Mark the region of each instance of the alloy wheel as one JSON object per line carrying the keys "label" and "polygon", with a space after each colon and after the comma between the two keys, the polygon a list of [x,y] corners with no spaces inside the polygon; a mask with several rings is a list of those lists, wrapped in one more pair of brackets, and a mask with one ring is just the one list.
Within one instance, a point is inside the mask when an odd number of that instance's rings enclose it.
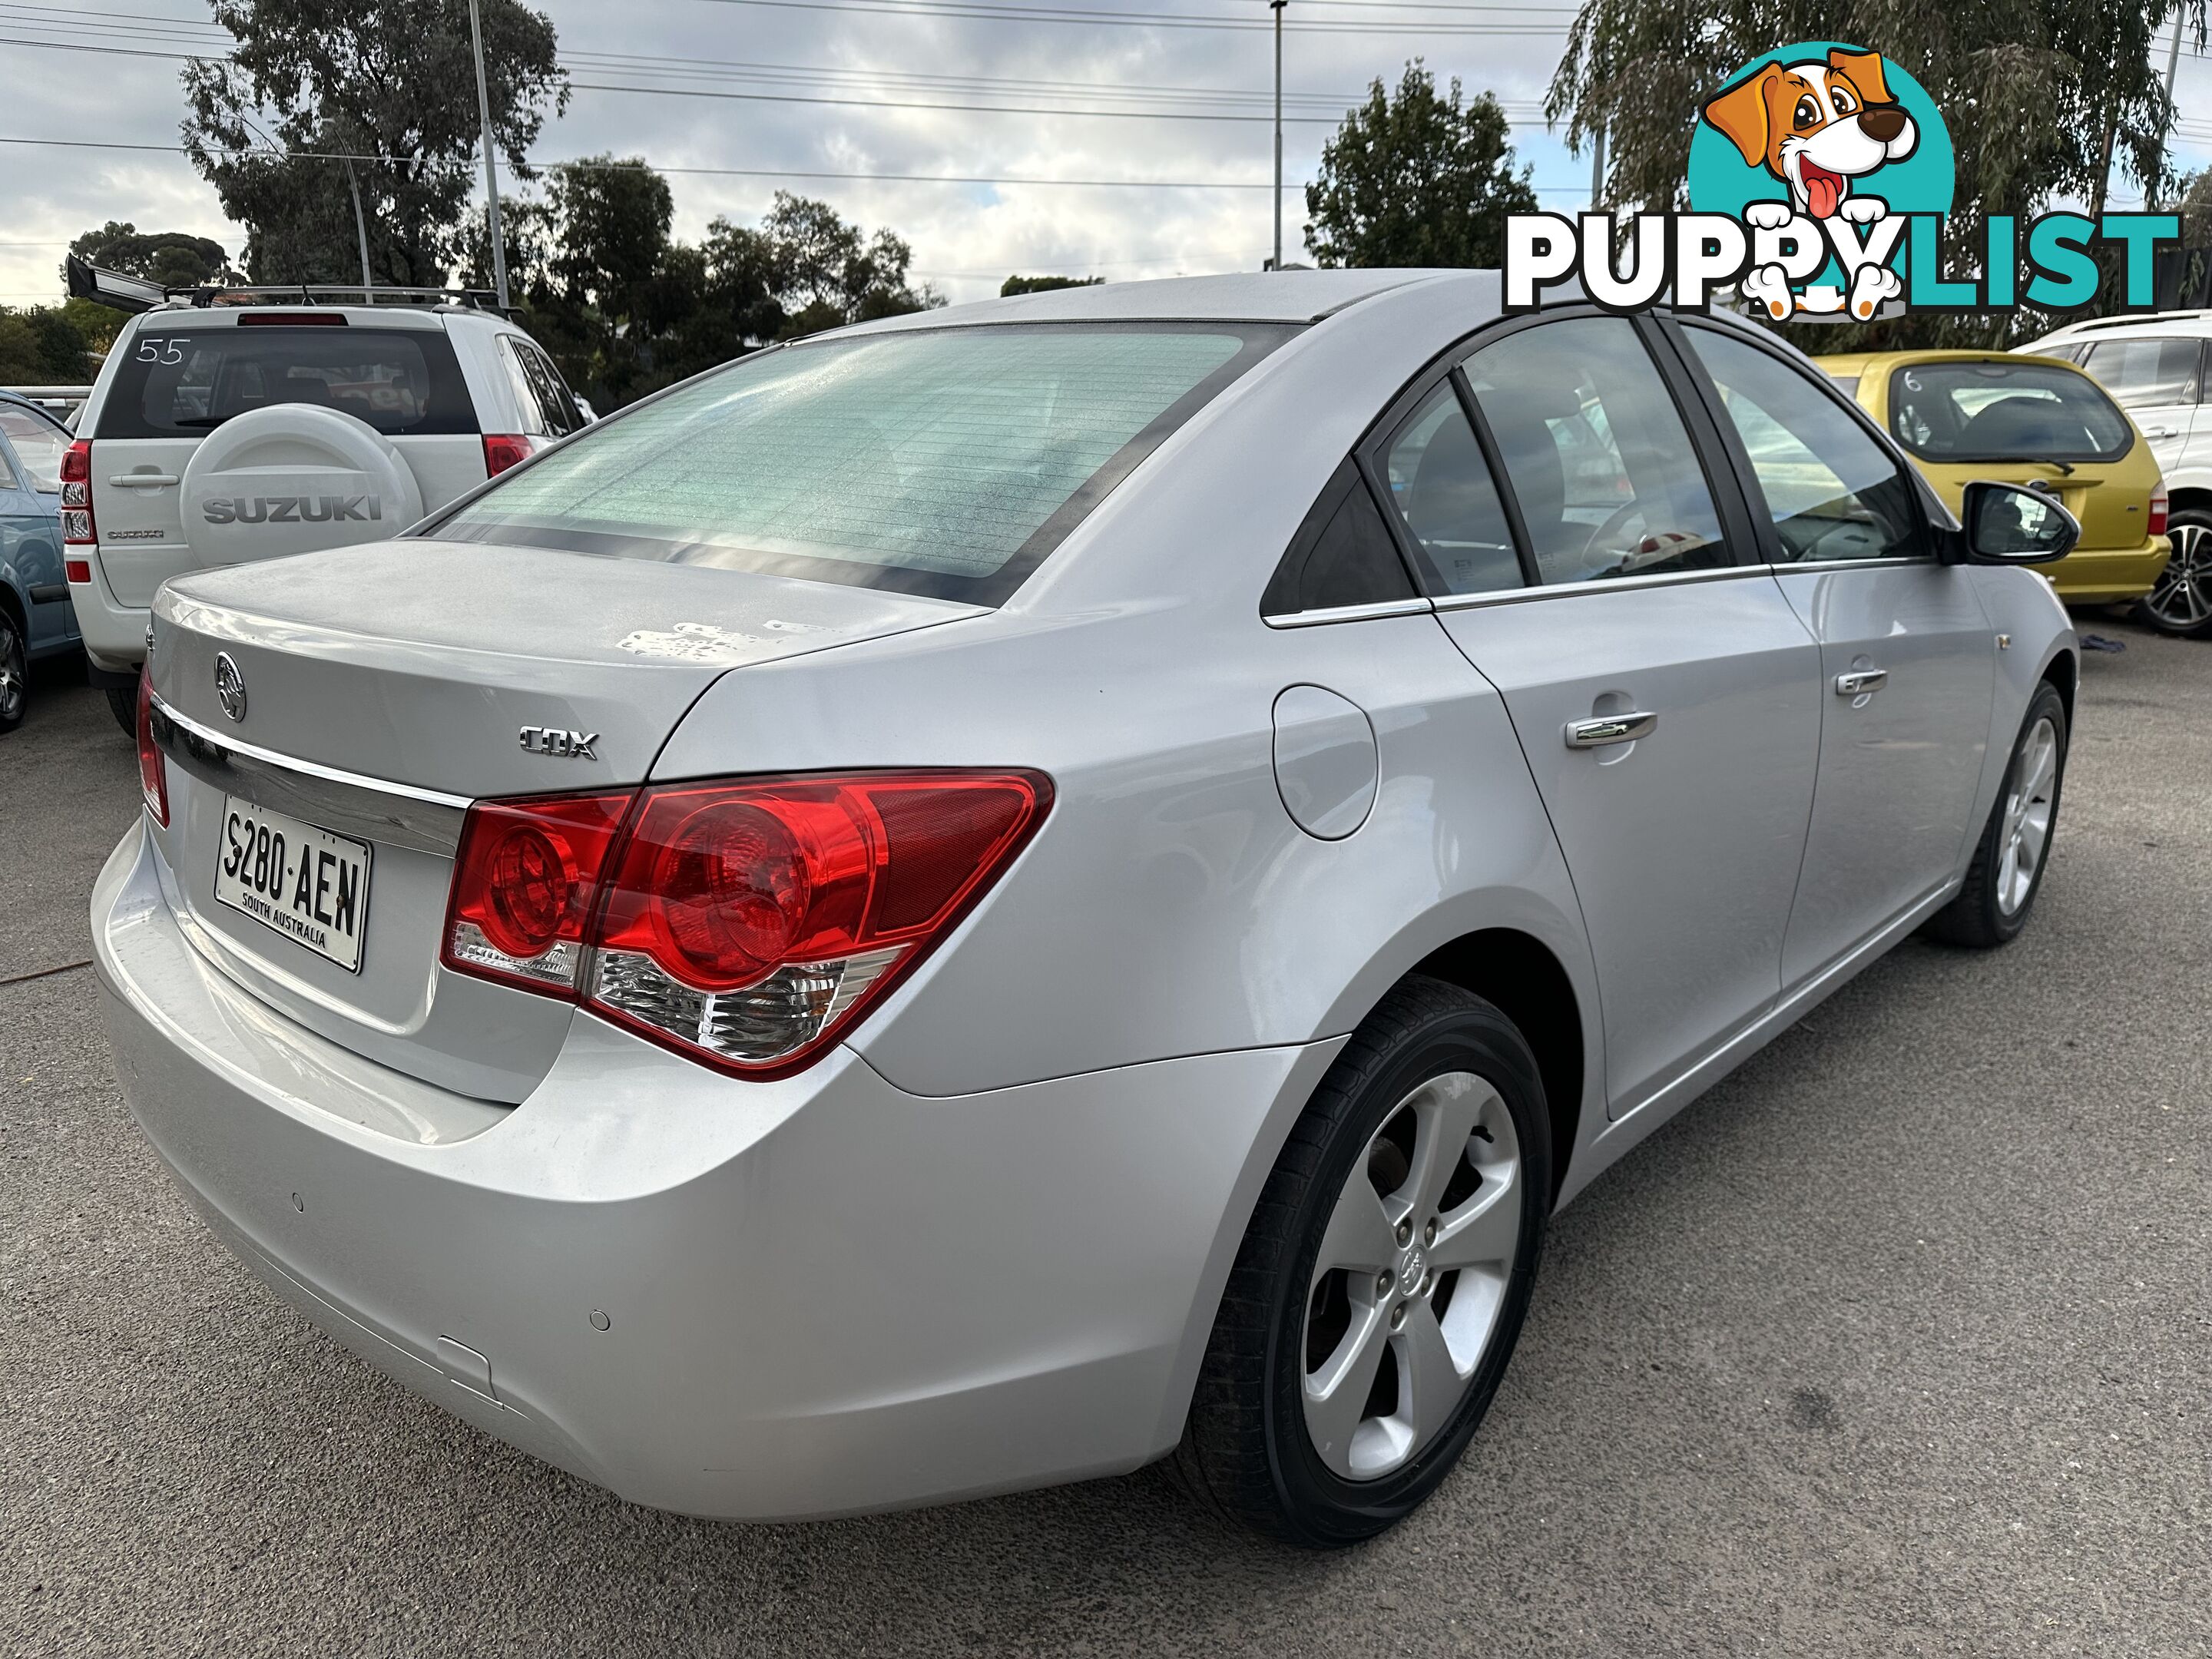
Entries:
{"label": "alloy wheel", "polygon": [[0,617],[0,726],[13,725],[23,714],[27,691],[27,667],[23,641],[9,620]]}
{"label": "alloy wheel", "polygon": [[1526,1188],[1517,1136],[1508,1105],[1488,1081],[1462,1070],[1425,1080],[1393,1108],[1352,1167],[1326,1228],[1310,1287],[1304,1332],[1304,1407],[1307,1430],[1321,1461],[1340,1479],[1371,1481],[1402,1468],[1444,1428],[1462,1404],[1498,1322],[1519,1244]]}
{"label": "alloy wheel", "polygon": [[2173,549],[2168,562],[2143,605],[2163,626],[2176,631],[2192,630],[2212,621],[2212,528],[2192,523],[2177,523],[2168,526]]}
{"label": "alloy wheel", "polygon": [[2035,723],[2021,744],[2007,800],[2002,830],[2003,843],[1995,896],[2001,913],[2008,917],[2018,913],[2033,893],[2049,840],[2058,773],[2058,739],[2053,721],[2045,717]]}

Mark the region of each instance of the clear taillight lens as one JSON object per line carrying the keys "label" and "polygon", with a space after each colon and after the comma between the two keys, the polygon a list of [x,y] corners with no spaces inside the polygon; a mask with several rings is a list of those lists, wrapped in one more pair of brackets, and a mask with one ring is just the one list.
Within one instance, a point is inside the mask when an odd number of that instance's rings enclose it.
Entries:
{"label": "clear taillight lens", "polygon": [[91,471],[90,463],[91,441],[77,440],[63,454],[59,472],[61,489],[60,514],[64,544],[89,545],[96,541],[90,490]]}
{"label": "clear taillight lens", "polygon": [[2162,482],[2154,491],[2149,500],[2148,513],[2148,536],[2154,537],[2166,533],[2169,514],[2169,492]]}
{"label": "clear taillight lens", "polygon": [[150,673],[143,665],[137,688],[136,721],[139,769],[144,804],[161,826],[166,829],[170,823],[163,756],[154,738]]}
{"label": "clear taillight lens", "polygon": [[573,995],[604,1016],[690,1057],[741,1075],[779,1075],[807,1064],[939,943],[1018,852],[1049,808],[1051,785],[1041,774],[1012,771],[860,775],[658,786],[629,794],[483,804],[471,809],[459,854],[444,955],[447,966],[555,995]]}

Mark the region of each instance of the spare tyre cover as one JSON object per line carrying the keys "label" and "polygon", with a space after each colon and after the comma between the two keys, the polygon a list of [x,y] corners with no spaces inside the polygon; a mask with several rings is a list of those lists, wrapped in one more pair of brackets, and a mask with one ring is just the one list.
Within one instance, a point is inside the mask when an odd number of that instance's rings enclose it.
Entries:
{"label": "spare tyre cover", "polygon": [[393,537],[424,514],[420,488],[405,460],[391,441],[354,416],[309,404],[283,404],[249,411],[228,420],[200,444],[183,473],[180,490],[189,541],[204,565],[233,564]]}

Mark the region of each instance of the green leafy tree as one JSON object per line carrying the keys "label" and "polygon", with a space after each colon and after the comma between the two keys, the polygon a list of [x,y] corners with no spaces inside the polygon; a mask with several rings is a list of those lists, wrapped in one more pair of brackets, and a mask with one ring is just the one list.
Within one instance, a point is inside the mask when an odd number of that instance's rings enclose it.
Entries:
{"label": "green leafy tree", "polygon": [[1349,112],[1335,136],[1324,145],[1317,179],[1306,187],[1305,244],[1321,266],[1494,267],[1502,261],[1504,216],[1535,210],[1536,200],[1527,167],[1515,173],[1505,114],[1493,96],[1484,93],[1463,106],[1461,82],[1454,78],[1446,96],[1439,95],[1434,78],[1417,60],[1408,63],[1395,96],[1376,78],[1364,103]]}
{"label": "green leafy tree", "polygon": [[133,223],[112,222],[79,236],[70,246],[70,252],[96,265],[173,287],[196,286],[224,279],[228,272],[228,257],[221,243],[182,233],[139,233]]}
{"label": "green leafy tree", "polygon": [[1010,275],[1004,283],[1000,291],[1001,298],[1025,294],[1100,284],[1105,280],[1101,276],[1076,277],[1054,275],[1029,276]]}
{"label": "green leafy tree", "polygon": [[[550,169],[543,198],[502,204],[502,234],[520,319],[593,405],[607,410],[770,342],[939,303],[933,293],[909,285],[908,245],[886,230],[868,237],[826,204],[781,192],[762,225],[746,228],[717,217],[696,246],[672,239],[673,199],[665,180],[638,159],[598,155]],[[482,215],[471,215],[462,234],[464,280],[475,287],[488,282],[489,242]]]}
{"label": "green leafy tree", "polygon": [[[248,229],[243,263],[251,279],[264,282],[348,282],[359,276],[356,192],[376,282],[437,285],[459,251],[459,232],[474,185],[480,132],[467,0],[210,0],[215,18],[239,43],[228,58],[194,59],[182,73],[190,112],[182,131],[193,164],[215,186],[228,216]],[[518,177],[548,111],[563,107],[567,94],[550,20],[515,0],[481,0],[487,75],[495,139]],[[392,159],[351,162],[322,158],[334,154]],[[275,147],[285,155],[233,153]]]}
{"label": "green leafy tree", "polygon": [[89,356],[90,342],[61,307],[40,307],[18,310],[0,307],[0,385],[83,384],[91,379],[96,367]]}
{"label": "green leafy tree", "polygon": [[[1945,232],[1946,257],[1954,273],[1972,269],[1990,212],[2030,216],[2063,198],[2102,209],[2112,170],[2141,186],[2170,179],[2163,159],[2172,111],[2162,86],[2163,50],[2153,50],[2179,7],[2201,49],[2207,0],[1990,0],[1975,6],[1931,7],[1914,0],[1732,0],[1686,8],[1675,0],[1587,0],[1575,19],[1547,96],[1547,115],[1566,123],[1570,143],[1586,149],[1602,129],[1607,142],[1603,198],[1610,206],[1664,210],[1685,207],[1688,147],[1704,102],[1737,70],[1777,46],[1800,40],[1839,40],[1881,52],[1917,80],[1941,108],[1957,153],[1957,195]],[[2040,332],[2047,319],[1916,313],[1866,325],[1795,325],[1792,331],[1809,349],[1835,350],[1994,340],[2012,331]]]}

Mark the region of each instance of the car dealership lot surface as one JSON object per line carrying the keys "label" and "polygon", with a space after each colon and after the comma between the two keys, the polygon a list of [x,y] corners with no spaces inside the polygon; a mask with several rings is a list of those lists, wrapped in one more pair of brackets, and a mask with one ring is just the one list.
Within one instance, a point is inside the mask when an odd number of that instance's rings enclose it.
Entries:
{"label": "car dealership lot surface", "polygon": [[[2208,1272],[2212,955],[2212,649],[2088,617],[2129,651],[2084,657],[2084,704],[2050,878],[2026,937],[1990,956],[1909,944],[1819,1010],[1602,1180],[1557,1223],[1518,1355],[1483,1431],[1437,1499],[1377,1544],[1327,1559],[1272,1549],[1206,1522],[1152,1474],[932,1511],[774,1530],[719,1527],[630,1507],[465,1428],[352,1359],[269,1297],[205,1235],[131,1125],[113,1083],[88,970],[0,986],[0,1653],[883,1651],[2212,1654],[2212,1272]],[[25,726],[0,746],[0,980],[82,959],[90,879],[137,806],[132,757],[98,694],[46,672]]]}

